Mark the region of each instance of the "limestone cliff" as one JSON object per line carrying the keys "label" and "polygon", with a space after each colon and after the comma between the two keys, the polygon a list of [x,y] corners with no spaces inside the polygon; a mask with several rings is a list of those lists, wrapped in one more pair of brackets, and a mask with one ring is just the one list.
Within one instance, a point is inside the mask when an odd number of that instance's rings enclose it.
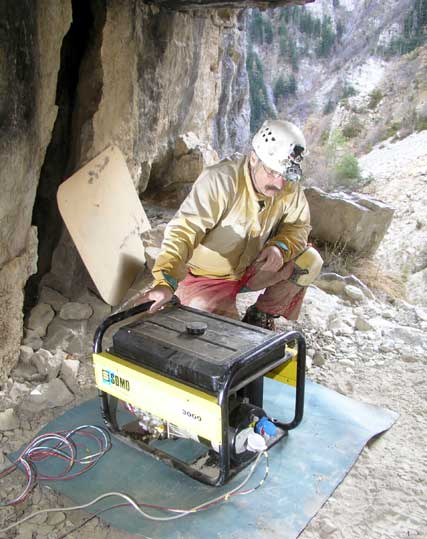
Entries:
{"label": "limestone cliff", "polygon": [[50,272],[54,260],[53,282],[61,292],[71,295],[84,285],[86,277],[75,251],[64,232],[54,197],[60,183],[82,165],[110,144],[118,145],[126,157],[135,185],[140,193],[159,190],[170,184],[171,169],[176,159],[175,142],[188,133],[221,156],[244,149],[249,137],[249,109],[246,55],[245,14],[230,7],[280,5],[290,3],[285,0],[278,2],[145,2],[138,0],[38,1],[24,0],[18,4],[4,1],[0,7],[0,116],[2,123],[0,146],[2,196],[0,200],[0,294],[1,306],[0,382],[17,361],[22,334],[23,288],[30,275],[36,273],[27,283],[25,293],[27,309],[37,300],[39,280]]}
{"label": "limestone cliff", "polygon": [[[87,2],[42,0],[36,3],[27,0],[16,6],[12,3],[3,3],[0,9],[0,68],[1,72],[0,105],[2,128],[0,143],[2,197],[0,201],[0,288],[2,331],[0,350],[0,378],[4,378],[18,358],[22,329],[23,287],[37,262],[35,234],[29,235],[32,222],[39,228],[39,277],[49,270],[53,252],[61,236],[62,225],[56,207],[55,192],[62,180],[111,143],[117,144],[125,155],[136,186],[141,193],[150,185],[160,187],[171,163],[176,137],[190,131],[222,152],[245,143],[248,137],[248,101],[246,91],[244,22],[236,10],[204,10],[185,12],[163,10],[136,0],[93,1]],[[65,242],[58,256],[68,273],[63,275],[63,283],[70,284],[81,269],[72,248]],[[37,294],[37,279],[26,293],[29,301]]]}
{"label": "limestone cliff", "polygon": [[18,3],[3,2],[0,7],[0,18],[2,22],[0,29],[0,115],[2,127],[0,141],[1,176],[0,219],[0,381],[4,378],[17,361],[22,333],[22,322],[23,288],[29,276],[36,271],[37,251],[37,231],[31,229],[33,207],[38,183],[46,149],[50,139],[57,111],[55,100],[61,43],[71,21],[71,3],[42,0],[35,6],[30,0]]}

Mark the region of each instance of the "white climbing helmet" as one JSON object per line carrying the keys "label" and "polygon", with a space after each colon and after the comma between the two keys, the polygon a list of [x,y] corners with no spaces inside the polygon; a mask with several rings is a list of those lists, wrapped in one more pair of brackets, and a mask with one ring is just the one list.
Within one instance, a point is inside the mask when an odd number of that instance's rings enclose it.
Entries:
{"label": "white climbing helmet", "polygon": [[302,132],[297,126],[290,122],[282,120],[266,120],[254,137],[252,143],[253,149],[260,160],[269,168],[285,177],[288,181],[295,182],[301,180],[302,174],[300,165],[305,155],[307,155],[305,138]]}

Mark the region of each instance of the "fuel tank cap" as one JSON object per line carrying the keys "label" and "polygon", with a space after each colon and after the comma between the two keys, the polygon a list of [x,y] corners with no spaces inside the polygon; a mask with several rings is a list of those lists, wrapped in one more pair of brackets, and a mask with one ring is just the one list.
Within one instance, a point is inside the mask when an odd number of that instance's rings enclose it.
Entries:
{"label": "fuel tank cap", "polygon": [[193,335],[203,335],[208,327],[206,323],[202,322],[187,322],[186,325],[186,330],[188,334]]}

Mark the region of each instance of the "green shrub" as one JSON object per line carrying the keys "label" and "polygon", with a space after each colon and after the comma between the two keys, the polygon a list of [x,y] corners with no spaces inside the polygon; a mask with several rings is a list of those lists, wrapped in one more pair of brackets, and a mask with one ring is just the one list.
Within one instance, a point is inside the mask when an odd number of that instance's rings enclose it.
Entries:
{"label": "green shrub", "polygon": [[263,23],[264,21],[264,35],[265,41],[268,45],[273,43],[273,29],[271,21],[268,17],[265,17]]}
{"label": "green shrub", "polygon": [[336,35],[333,29],[332,22],[331,18],[328,16],[324,16],[321,23],[320,40],[316,50],[317,56],[321,58],[325,58],[329,56],[334,46],[336,39]]}
{"label": "green shrub", "polygon": [[416,122],[415,125],[415,130],[418,131],[427,130],[427,116],[417,116]]}
{"label": "green shrub", "polygon": [[404,20],[403,30],[400,36],[392,40],[388,47],[382,50],[382,51],[385,56],[400,55],[408,53],[427,42],[427,0],[413,0],[409,5],[409,11]]}
{"label": "green shrub", "polygon": [[343,136],[347,139],[356,138],[354,137],[358,136],[363,129],[363,127],[359,119],[355,116],[353,116],[347,125],[343,127],[342,132]]}
{"label": "green shrub", "polygon": [[336,103],[331,99],[329,99],[327,103],[325,105],[323,109],[323,114],[326,115],[331,113],[334,109],[336,105]]}
{"label": "green shrub", "polygon": [[288,79],[287,84],[286,90],[289,95],[295,95],[297,91],[297,82],[293,74],[291,74]]}
{"label": "green shrub", "polygon": [[298,71],[298,52],[294,41],[285,34],[281,34],[279,40],[279,53],[282,58],[290,63],[294,71]]}
{"label": "green shrub", "polygon": [[270,118],[274,118],[277,116],[271,106],[264,80],[263,66],[259,57],[255,51],[251,50],[248,52],[246,64],[248,75],[251,111],[250,122],[251,132],[253,133],[257,131],[265,119]]}
{"label": "green shrub", "polygon": [[369,99],[368,107],[370,110],[374,110],[383,98],[384,97],[382,92],[378,89],[372,91],[369,95],[370,101]]}
{"label": "green shrub", "polygon": [[401,123],[396,121],[392,122],[388,127],[387,125],[385,131],[381,140],[384,140],[395,136],[401,127]]}
{"label": "green shrub", "polygon": [[303,7],[301,7],[300,10],[299,29],[301,33],[304,33],[310,36],[314,34],[316,30],[316,23],[317,17],[315,17],[307,10]]}
{"label": "green shrub", "polygon": [[338,160],[335,166],[334,173],[334,180],[336,184],[348,187],[358,184],[361,180],[361,174],[357,158],[351,153],[346,153]]}
{"label": "green shrub", "polygon": [[326,130],[323,130],[320,137],[320,141],[322,145],[325,145],[328,141],[329,137],[329,133],[330,134],[328,129],[324,129]]}
{"label": "green shrub", "polygon": [[336,24],[337,37],[337,41],[340,42],[341,42],[345,27],[344,28],[344,23],[340,20],[338,20]]}
{"label": "green shrub", "polygon": [[276,80],[273,91],[276,102],[277,102],[277,100],[286,95],[286,84],[282,76],[281,76]]}
{"label": "green shrub", "polygon": [[351,84],[347,83],[346,82],[343,89],[342,98],[344,99],[354,96],[357,94],[356,90]]}
{"label": "green shrub", "polygon": [[253,10],[251,18],[249,24],[249,34],[251,42],[262,44],[264,40],[264,27],[262,14],[257,10]]}
{"label": "green shrub", "polygon": [[270,18],[261,14],[259,10],[254,9],[252,13],[251,17],[249,21],[249,36],[252,43],[256,43],[261,45],[265,43],[272,44],[274,38],[273,31],[273,27]]}
{"label": "green shrub", "polygon": [[297,90],[297,82],[294,75],[290,75],[286,81],[281,75],[275,83],[273,91],[276,102],[280,99],[291,95],[295,95]]}

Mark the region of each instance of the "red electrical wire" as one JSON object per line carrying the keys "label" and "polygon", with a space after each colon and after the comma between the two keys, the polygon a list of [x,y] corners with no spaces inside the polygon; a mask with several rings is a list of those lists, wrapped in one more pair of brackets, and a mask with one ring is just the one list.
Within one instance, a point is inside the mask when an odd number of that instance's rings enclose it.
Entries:
{"label": "red electrical wire", "polygon": [[[86,472],[96,464],[99,460],[111,447],[111,443],[108,433],[100,427],[92,425],[83,425],[68,431],[50,432],[42,434],[33,439],[21,452],[17,459],[9,466],[0,472],[0,480],[22,467],[26,476],[27,483],[20,495],[13,499],[1,504],[0,507],[15,505],[25,500],[34,486],[41,480],[46,481],[69,480],[79,476]],[[48,475],[38,471],[36,464],[44,461],[49,458],[56,458],[64,461],[66,465],[63,471],[54,475]],[[92,451],[87,444],[77,443],[74,439],[77,435],[88,438],[97,447]],[[78,470],[72,471],[76,466],[81,466]]]}

